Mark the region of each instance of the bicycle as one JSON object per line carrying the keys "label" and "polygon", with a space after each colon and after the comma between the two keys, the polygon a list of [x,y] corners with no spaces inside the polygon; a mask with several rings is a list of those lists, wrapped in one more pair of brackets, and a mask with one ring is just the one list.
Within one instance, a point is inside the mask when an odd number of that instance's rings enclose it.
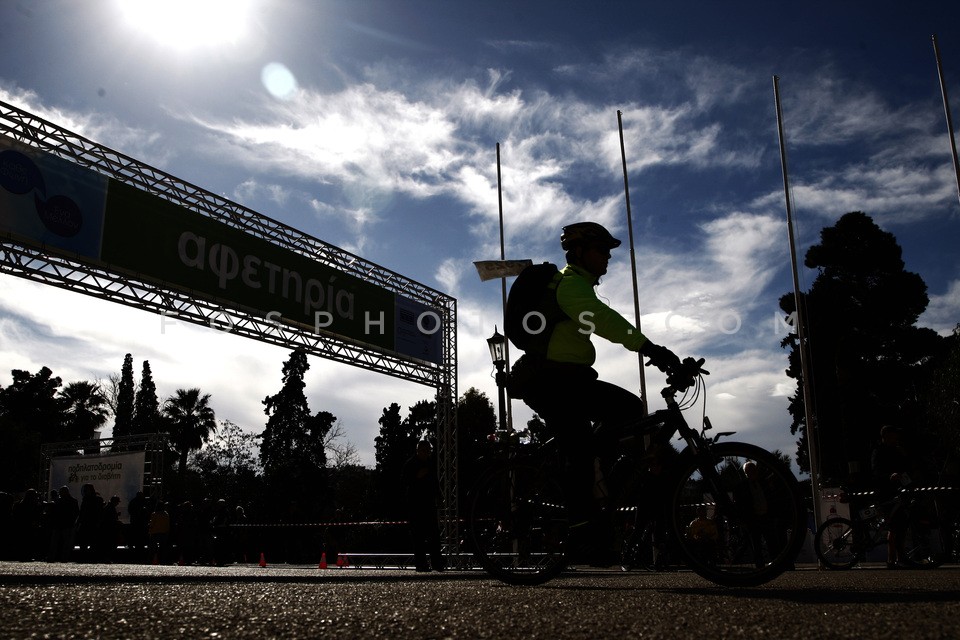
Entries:
{"label": "bicycle", "polygon": [[[936,505],[922,498],[920,490],[915,490],[904,486],[893,499],[881,504],[873,504],[853,512],[853,518],[837,517],[829,518],[819,526],[815,535],[815,553],[825,567],[836,570],[850,569],[864,561],[869,551],[878,546],[886,547],[890,526],[889,517],[896,510],[902,510],[903,525],[902,532],[896,541],[898,557],[903,565],[913,568],[934,568],[940,566],[946,558],[943,533],[940,526]],[[840,497],[841,503],[849,500],[843,492]]]}
{"label": "bicycle", "polygon": [[[609,488],[607,508],[635,507],[653,510],[682,564],[716,584],[737,587],[756,586],[774,579],[793,564],[805,537],[806,515],[798,483],[788,466],[773,454],[752,444],[718,441],[734,432],[722,432],[712,437],[705,435],[713,426],[704,414],[700,430],[690,427],[682,413],[696,403],[704,387],[704,360],[685,359],[680,366],[668,372],[667,385],[660,393],[668,406],[619,429],[616,462],[603,477]],[[543,584],[561,574],[570,562],[571,529],[565,497],[563,474],[555,441],[540,445],[508,446],[503,458],[482,473],[468,494],[466,510],[466,540],[483,569],[505,583],[523,585]],[[717,536],[709,553],[685,532],[699,511],[705,511],[716,525]],[[759,470],[759,477],[748,481],[744,466]],[[675,434],[686,445],[679,452],[670,444]],[[663,496],[657,505],[642,504],[651,496]]]}
{"label": "bicycle", "polygon": [[655,520],[650,519],[638,509],[634,508],[635,522],[629,526],[623,540],[620,555],[620,567],[622,571],[627,572],[637,569],[654,572],[661,572],[670,570],[673,566],[672,555],[666,538],[666,534]]}

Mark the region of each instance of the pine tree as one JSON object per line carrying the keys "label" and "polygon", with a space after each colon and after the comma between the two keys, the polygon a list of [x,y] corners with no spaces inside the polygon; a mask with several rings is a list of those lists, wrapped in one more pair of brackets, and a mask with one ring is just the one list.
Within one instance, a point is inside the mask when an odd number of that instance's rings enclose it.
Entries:
{"label": "pine tree", "polygon": [[[261,438],[260,460],[271,499],[277,509],[286,514],[287,503],[295,503],[300,512],[298,516],[287,513],[285,517],[314,519],[322,515],[327,501],[326,458],[324,444],[327,434],[336,422],[336,416],[323,411],[311,416],[305,392],[304,376],[309,367],[306,352],[296,348],[284,364],[282,370],[282,387],[278,393],[263,400],[264,410],[269,417]],[[304,494],[304,487],[309,487],[309,491]]]}
{"label": "pine tree", "polygon": [[132,433],[153,433],[159,429],[160,409],[155,384],[152,378],[152,374],[149,361],[144,360],[142,370],[141,380],[135,395]]}
{"label": "pine tree", "polygon": [[437,436],[437,404],[433,401],[421,400],[409,409],[408,415],[405,419],[405,429],[415,443],[423,439],[430,440],[435,447]]}
{"label": "pine tree", "polygon": [[304,376],[309,367],[305,352],[299,349],[292,351],[290,358],[284,364],[282,370],[282,388],[276,395],[266,397],[263,401],[265,414],[269,415],[261,441],[260,461],[266,475],[270,475],[285,465],[294,451],[302,447],[308,420],[311,416],[304,391],[305,385]]}
{"label": "pine tree", "polygon": [[[488,438],[496,430],[497,422],[495,409],[487,395],[472,386],[460,398],[457,405],[458,445],[458,481],[460,486],[466,489],[472,485],[481,470],[483,457],[489,454],[491,445]],[[460,492],[461,502],[466,498],[466,490]]]}
{"label": "pine tree", "polygon": [[118,389],[115,413],[115,420],[113,430],[114,439],[127,436],[133,433],[134,401],[135,396],[132,355],[128,353],[124,357]]}
{"label": "pine tree", "polygon": [[380,433],[375,439],[375,454],[376,464],[375,473],[380,516],[390,518],[401,518],[405,512],[400,482],[403,465],[414,453],[418,438],[410,432],[410,421],[401,419],[400,414],[400,405],[393,403],[384,409],[378,421],[380,425]]}
{"label": "pine tree", "polygon": [[[906,271],[899,246],[893,234],[881,230],[868,215],[854,211],[821,231],[821,242],[808,250],[804,265],[820,271],[809,291],[801,297],[810,348],[810,373],[817,426],[821,476],[827,482],[852,482],[868,479],[870,452],[877,441],[880,427],[887,423],[912,428],[920,409],[917,404],[918,390],[928,358],[943,347],[939,337],[933,331],[913,326],[928,304],[925,284],[918,274]],[[801,470],[809,470],[801,368],[796,333],[785,337],[782,345],[791,349],[787,374],[798,380],[798,390],[790,401],[791,433],[798,434],[798,459]],[[796,308],[793,294],[781,297],[781,308],[792,315]]]}

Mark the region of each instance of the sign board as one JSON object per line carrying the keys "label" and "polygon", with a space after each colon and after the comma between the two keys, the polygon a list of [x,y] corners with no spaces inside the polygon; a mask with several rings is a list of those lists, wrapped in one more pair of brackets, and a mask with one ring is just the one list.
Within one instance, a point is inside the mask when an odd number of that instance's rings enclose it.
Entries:
{"label": "sign board", "polygon": [[256,314],[269,322],[287,324],[432,363],[441,363],[441,316],[430,307],[363,280],[285,246],[247,232],[81,166],[0,136],[0,232],[16,241],[167,288],[217,302],[228,309]]}
{"label": "sign board", "polygon": [[103,454],[95,456],[85,455],[54,457],[50,460],[49,487],[54,491],[66,485],[73,497],[80,501],[82,485],[91,484],[106,503],[115,495],[120,498],[121,521],[129,522],[128,503],[143,487],[145,453],[141,451],[129,453]]}

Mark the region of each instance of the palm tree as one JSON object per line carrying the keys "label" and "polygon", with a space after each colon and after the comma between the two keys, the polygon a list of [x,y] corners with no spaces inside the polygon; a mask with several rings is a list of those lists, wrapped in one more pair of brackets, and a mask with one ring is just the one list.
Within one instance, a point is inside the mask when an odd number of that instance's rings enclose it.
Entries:
{"label": "palm tree", "polygon": [[174,446],[179,454],[179,475],[182,479],[185,474],[187,458],[190,451],[198,450],[216,429],[215,412],[209,404],[210,394],[201,395],[199,387],[187,390],[177,389],[175,395],[166,398],[163,410]]}
{"label": "palm tree", "polygon": [[99,385],[88,381],[81,381],[68,384],[59,394],[59,399],[63,407],[65,435],[69,438],[82,440],[92,438],[96,430],[105,424],[109,415],[108,402]]}

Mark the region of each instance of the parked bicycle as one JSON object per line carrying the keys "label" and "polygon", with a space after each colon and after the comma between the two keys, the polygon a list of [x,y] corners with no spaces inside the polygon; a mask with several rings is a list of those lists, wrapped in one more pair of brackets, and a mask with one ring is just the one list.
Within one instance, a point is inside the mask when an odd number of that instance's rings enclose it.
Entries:
{"label": "parked bicycle", "polygon": [[[905,478],[906,484],[893,499],[883,503],[869,505],[852,512],[851,518],[833,517],[820,524],[815,537],[815,552],[822,564],[828,568],[837,570],[850,569],[863,562],[872,548],[888,546],[887,537],[890,530],[890,517],[895,509],[902,510],[903,532],[896,539],[898,557],[903,565],[912,568],[933,568],[941,565],[946,559],[949,550],[945,544],[947,530],[941,528],[941,517],[937,503],[932,499],[932,495],[909,486],[909,478]],[[841,493],[840,502],[848,502],[847,494]]]}
{"label": "parked bicycle", "polygon": [[[660,393],[668,406],[624,427],[619,434],[616,463],[603,474],[608,490],[608,508],[631,507],[653,510],[683,564],[708,580],[727,586],[755,586],[771,580],[793,564],[806,532],[806,513],[796,478],[782,460],[757,445],[717,441],[733,432],[706,435],[712,426],[704,414],[700,430],[688,426],[682,412],[695,404],[703,391],[704,361],[686,358],[680,366],[668,372],[667,385]],[[469,493],[466,511],[467,540],[482,567],[496,578],[511,584],[540,584],[560,575],[570,560],[569,538],[570,530],[562,470],[556,444],[551,440],[543,445],[509,446],[504,458],[482,473]],[[698,513],[712,521],[717,535],[708,543],[687,534]],[[678,452],[670,442],[678,434],[685,447]]]}
{"label": "parked bicycle", "polygon": [[630,523],[624,536],[620,553],[620,569],[626,572],[637,570],[660,572],[669,570],[674,566],[670,550],[666,531],[654,521],[635,507],[632,511],[635,520]]}

